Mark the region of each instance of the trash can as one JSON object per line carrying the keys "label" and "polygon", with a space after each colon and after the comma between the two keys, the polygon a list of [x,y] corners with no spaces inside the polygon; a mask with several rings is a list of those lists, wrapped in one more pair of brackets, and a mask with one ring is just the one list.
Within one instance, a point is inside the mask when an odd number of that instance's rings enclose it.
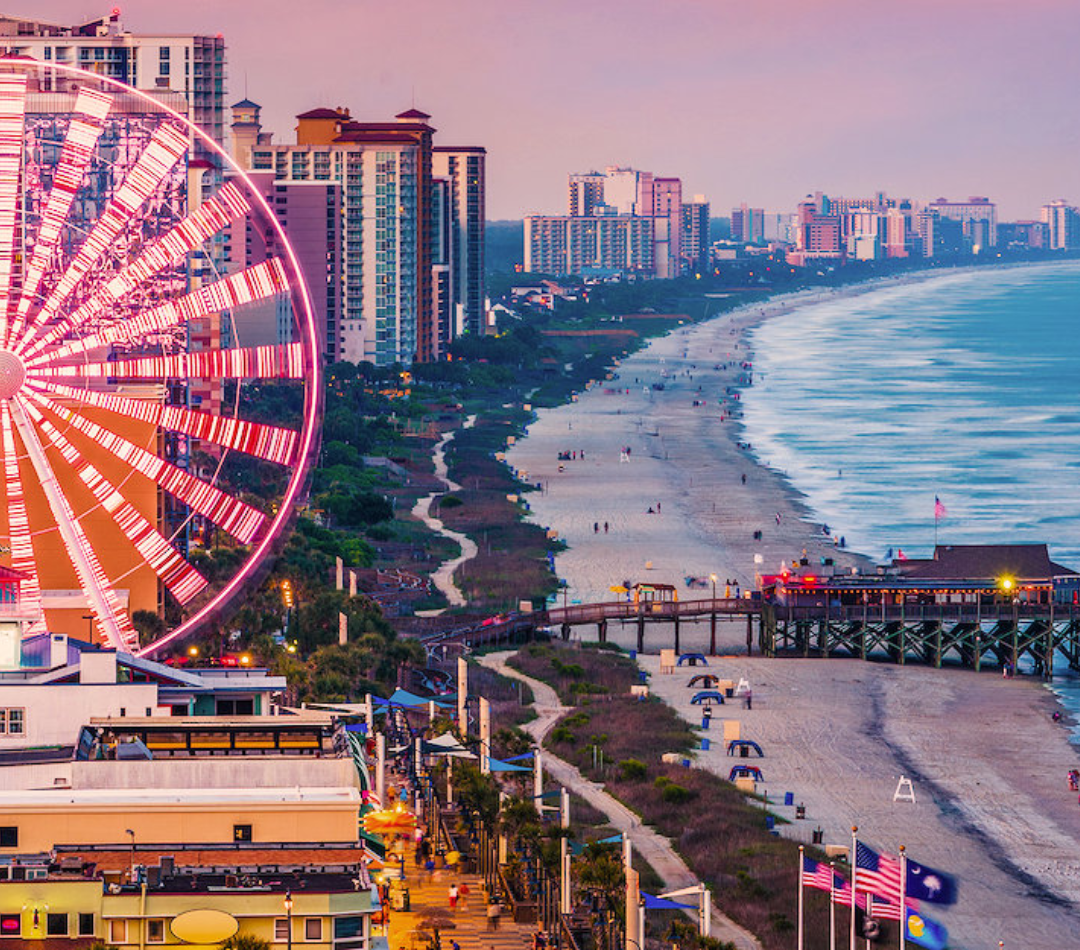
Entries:
{"label": "trash can", "polygon": [[734,698],[734,687],[725,687],[725,694],[726,698]]}
{"label": "trash can", "polygon": [[707,716],[703,716],[701,726],[702,730],[709,730],[710,718]]}
{"label": "trash can", "polygon": [[701,747],[702,751],[710,751],[710,740],[707,738],[702,738],[701,743]]}
{"label": "trash can", "polygon": [[785,792],[784,799],[784,805],[789,807],[794,805],[794,797],[793,792]]}
{"label": "trash can", "polygon": [[806,819],[806,806],[800,803],[796,808],[796,819]]}
{"label": "trash can", "polygon": [[775,817],[771,814],[766,814],[766,829],[772,831],[775,826]]}
{"label": "trash can", "polygon": [[740,757],[745,758],[749,758],[749,747],[744,745],[743,745],[739,747],[740,749]]}
{"label": "trash can", "polygon": [[823,843],[824,835],[824,830],[820,827],[817,828],[812,831],[812,844],[819,845]]}

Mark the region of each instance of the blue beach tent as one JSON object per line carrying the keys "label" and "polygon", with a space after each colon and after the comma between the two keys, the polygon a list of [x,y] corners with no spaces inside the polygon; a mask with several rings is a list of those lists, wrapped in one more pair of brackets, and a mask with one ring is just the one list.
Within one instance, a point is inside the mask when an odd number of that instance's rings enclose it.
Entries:
{"label": "blue beach tent", "polygon": [[713,690],[703,690],[696,693],[691,699],[691,703],[695,705],[702,704],[712,704],[710,703],[725,704],[725,697],[719,691]]}
{"label": "blue beach tent", "polygon": [[729,782],[733,782],[738,778],[748,777],[760,782],[764,782],[764,777],[761,769],[755,766],[739,765],[732,768],[729,775]]}
{"label": "blue beach tent", "polygon": [[727,748],[727,755],[732,756],[737,754],[745,756],[751,750],[755,751],[759,757],[764,757],[763,750],[759,744],[751,740],[740,739],[729,741]]}
{"label": "blue beach tent", "polygon": [[708,666],[707,660],[703,654],[699,653],[685,653],[680,655],[677,661],[678,666],[688,665],[693,666],[701,665],[702,666]]}
{"label": "blue beach tent", "polygon": [[687,685],[690,688],[698,687],[708,689],[716,688],[719,683],[719,677],[713,674],[697,674],[691,678]]}

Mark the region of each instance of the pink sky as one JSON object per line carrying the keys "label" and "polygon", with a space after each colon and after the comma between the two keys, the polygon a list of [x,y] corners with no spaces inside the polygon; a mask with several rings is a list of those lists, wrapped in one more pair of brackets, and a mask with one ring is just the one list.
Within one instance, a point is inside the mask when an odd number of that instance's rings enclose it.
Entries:
{"label": "pink sky", "polygon": [[[134,32],[223,32],[229,45],[230,103],[246,95],[264,106],[265,126],[289,142],[295,113],[318,106],[348,106],[357,119],[382,120],[414,104],[432,115],[440,144],[484,145],[488,150],[488,218],[564,211],[566,174],[619,163],[683,178],[684,194],[705,193],[717,215],[743,200],[771,211],[789,211],[809,191],[854,195],[880,190],[917,199],[991,195],[1004,218],[1037,217],[1040,204],[1060,196],[1080,204],[1080,119],[1074,98],[1080,86],[1080,3],[1073,0],[497,0],[119,0],[126,28]],[[4,12],[68,22],[105,13],[113,4],[73,0],[11,0]]]}

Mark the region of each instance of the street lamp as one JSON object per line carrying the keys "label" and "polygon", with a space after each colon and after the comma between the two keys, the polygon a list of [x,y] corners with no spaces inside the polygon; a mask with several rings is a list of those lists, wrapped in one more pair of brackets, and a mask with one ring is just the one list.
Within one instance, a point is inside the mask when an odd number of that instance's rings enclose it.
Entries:
{"label": "street lamp", "polygon": [[710,575],[710,579],[712,584],[712,598],[715,602],[716,596],[717,576],[714,572]]}
{"label": "street lamp", "polygon": [[292,950],[292,916],[293,900],[291,896],[291,891],[287,889],[283,904],[286,912],[287,926],[287,946],[288,950]]}
{"label": "street lamp", "polygon": [[131,837],[130,865],[129,876],[130,883],[134,884],[135,878],[135,862],[136,836],[135,832],[130,828],[125,830],[125,833]]}

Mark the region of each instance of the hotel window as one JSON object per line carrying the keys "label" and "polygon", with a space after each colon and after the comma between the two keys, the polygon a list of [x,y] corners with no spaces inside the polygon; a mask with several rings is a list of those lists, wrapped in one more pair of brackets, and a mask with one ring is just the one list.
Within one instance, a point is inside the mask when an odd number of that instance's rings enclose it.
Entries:
{"label": "hotel window", "polygon": [[95,936],[95,917],[93,913],[78,913],[78,936],[84,937],[88,936],[91,937]]}
{"label": "hotel window", "polygon": [[305,935],[304,939],[309,942],[322,940],[323,923],[322,918],[306,918],[304,930]]}
{"label": "hotel window", "polygon": [[21,914],[0,914],[0,937],[19,937],[21,934]]}
{"label": "hotel window", "polygon": [[252,825],[248,824],[238,824],[233,826],[234,841],[241,842],[250,842],[253,840],[252,835]]}
{"label": "hotel window", "polygon": [[21,736],[25,734],[25,709],[20,707],[0,708],[0,735]]}
{"label": "hotel window", "polygon": [[18,847],[18,826],[0,826],[0,848],[14,848]]}
{"label": "hotel window", "polygon": [[109,943],[116,944],[127,943],[127,921],[120,919],[114,919],[109,921]]}
{"label": "hotel window", "polygon": [[164,921],[160,919],[151,919],[146,921],[146,939],[148,943],[164,943],[165,938]]}
{"label": "hotel window", "polygon": [[65,913],[48,913],[46,916],[47,936],[68,936],[68,915]]}
{"label": "hotel window", "polygon": [[274,920],[274,942],[287,942],[289,939],[289,920],[286,918],[279,918]]}

